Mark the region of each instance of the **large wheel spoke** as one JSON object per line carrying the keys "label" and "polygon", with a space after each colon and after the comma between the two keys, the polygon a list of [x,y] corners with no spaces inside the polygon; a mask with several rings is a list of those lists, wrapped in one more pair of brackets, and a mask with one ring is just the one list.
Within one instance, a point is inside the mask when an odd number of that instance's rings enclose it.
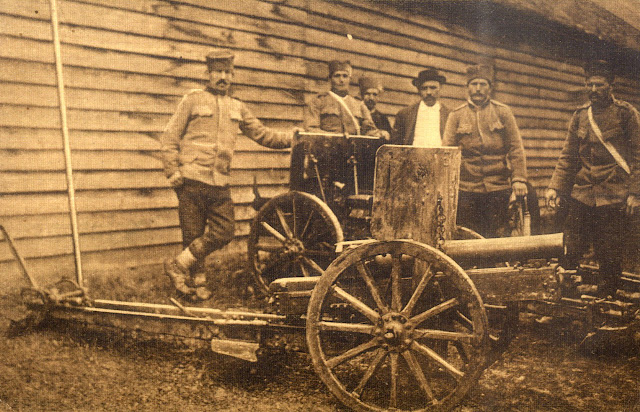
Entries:
{"label": "large wheel spoke", "polygon": [[319,329],[323,331],[328,331],[343,332],[365,334],[369,335],[373,335],[375,327],[373,325],[361,324],[350,323],[334,322],[323,321],[318,323]]}
{"label": "large wheel spoke", "polygon": [[389,408],[397,408],[397,396],[398,366],[398,353],[394,352],[390,352],[390,391]]}
{"label": "large wheel spoke", "polygon": [[366,342],[353,348],[348,350],[340,355],[327,360],[327,366],[332,369],[348,360],[353,358],[378,346],[376,339],[373,339],[368,342]]}
{"label": "large wheel spoke", "polygon": [[370,379],[377,370],[387,354],[387,351],[380,348],[378,348],[375,353],[374,357],[365,373],[356,387],[352,392],[358,397],[360,397],[366,385]]}
{"label": "large wheel spoke", "polygon": [[299,239],[303,239],[306,232],[310,224],[315,213],[315,210],[312,209],[308,216],[304,226],[299,235]]}
{"label": "large wheel spoke", "polygon": [[268,223],[262,220],[261,224],[267,231],[269,233],[278,240],[283,243],[286,241],[286,238]]}
{"label": "large wheel spoke", "polygon": [[459,303],[457,298],[453,298],[439,304],[425,311],[420,314],[410,318],[410,322],[414,325],[418,325],[424,321],[458,305]]}
{"label": "large wheel spoke", "polygon": [[435,397],[432,389],[428,382],[420,365],[413,355],[410,351],[403,351],[402,354],[414,376],[416,377],[419,386],[427,396],[431,400],[437,403],[437,399]]}
{"label": "large wheel spoke", "polygon": [[428,283],[431,279],[433,275],[431,271],[431,265],[429,265],[423,274],[411,297],[409,301],[405,307],[402,311],[402,315],[408,316],[411,314],[415,305],[418,301]]}
{"label": "large wheel spoke", "polygon": [[336,254],[331,250],[321,250],[309,249],[305,249],[305,255],[309,256],[326,257],[332,257]]}
{"label": "large wheel spoke", "polygon": [[372,277],[369,273],[363,262],[358,262],[356,265],[358,272],[365,282],[378,308],[383,314],[388,312],[388,308],[380,296],[378,289],[374,283],[374,281]]}
{"label": "large wheel spoke", "polygon": [[321,275],[324,273],[324,269],[317,263],[313,260],[305,256],[302,256],[302,262],[306,264],[316,272]]}
{"label": "large wheel spoke", "polygon": [[364,303],[338,286],[334,285],[331,289],[333,294],[340,299],[348,303],[355,309],[362,314],[368,318],[371,322],[376,323],[379,319],[380,315],[376,311],[372,309]]}
{"label": "large wheel spoke", "polygon": [[292,238],[295,236],[294,235],[290,227],[285,218],[284,214],[280,208],[276,206],[275,209],[276,214],[279,220],[280,224],[288,238]]}
{"label": "large wheel spoke", "polygon": [[400,287],[401,265],[401,255],[394,255],[392,258],[391,283],[391,289],[392,295],[391,304],[392,310],[397,311],[401,311],[401,294]]}
{"label": "large wheel spoke", "polygon": [[428,358],[439,365],[445,370],[458,382],[465,374],[459,370],[444,359],[440,356],[434,351],[428,347],[414,341],[411,346],[411,348],[421,353]]}
{"label": "large wheel spoke", "polygon": [[301,261],[297,261],[297,263],[301,271],[301,274],[305,277],[309,277],[310,275],[305,265]]}
{"label": "large wheel spoke", "polygon": [[415,339],[433,339],[450,341],[457,342],[461,342],[467,344],[472,344],[476,340],[476,336],[472,334],[457,332],[446,331],[429,329],[415,329],[413,335]]}
{"label": "large wheel spoke", "polygon": [[262,251],[273,253],[279,252],[283,250],[284,250],[283,245],[279,244],[278,245],[274,244],[257,244],[256,247],[257,250]]}

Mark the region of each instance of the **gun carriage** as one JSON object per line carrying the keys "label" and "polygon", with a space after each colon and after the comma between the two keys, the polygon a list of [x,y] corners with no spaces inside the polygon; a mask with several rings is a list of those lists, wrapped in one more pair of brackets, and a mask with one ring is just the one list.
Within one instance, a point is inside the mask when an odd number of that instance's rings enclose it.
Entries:
{"label": "gun carriage", "polygon": [[[338,138],[339,155],[350,167],[357,163],[353,142],[341,136],[308,135],[293,149],[291,191],[267,201],[256,215],[249,241],[249,259],[258,283],[270,297],[266,311],[228,311],[199,307],[185,307],[173,298],[170,305],[90,299],[85,288],[68,280],[46,289],[36,286],[22,263],[23,272],[32,286],[23,290],[24,301],[34,313],[88,324],[107,325],[178,336],[208,342],[214,351],[254,362],[270,351],[308,351],[317,374],[338,400],[358,411],[409,410],[449,410],[460,401],[512,336],[519,308],[537,308],[546,314],[558,314],[588,321],[591,329],[605,325],[625,328],[638,322],[638,302],[609,301],[581,295],[579,274],[559,273],[555,260],[563,251],[562,234],[493,239],[454,240],[460,154],[457,148],[425,149],[386,145],[377,150],[376,177],[369,188],[355,167],[324,174],[319,170],[336,155],[327,140]],[[366,223],[371,237],[345,240],[338,217]],[[630,273],[625,280],[636,287],[640,280]],[[519,262],[518,266],[495,265],[499,262]],[[351,184],[354,194],[345,195],[343,189]],[[319,153],[312,148],[319,146],[326,152]],[[346,227],[357,229],[352,221]]]}

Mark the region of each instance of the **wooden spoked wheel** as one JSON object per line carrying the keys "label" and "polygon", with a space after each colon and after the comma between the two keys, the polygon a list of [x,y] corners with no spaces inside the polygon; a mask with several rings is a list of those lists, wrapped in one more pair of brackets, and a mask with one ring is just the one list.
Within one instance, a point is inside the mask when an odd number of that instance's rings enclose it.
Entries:
{"label": "wooden spoked wheel", "polygon": [[415,410],[447,410],[456,405],[480,376],[488,359],[489,348],[487,316],[481,299],[471,280],[455,262],[440,251],[418,242],[393,240],[368,243],[343,253],[330,265],[313,290],[307,313],[306,335],[309,351],[316,372],[336,397],[348,406],[358,411]]}
{"label": "wooden spoked wheel", "polygon": [[304,192],[292,191],[273,197],[261,208],[252,222],[248,240],[248,258],[250,269],[260,290],[265,294],[269,294],[268,285],[276,279],[284,277],[311,276],[320,276],[335,257],[335,244],[344,240],[343,231],[337,218],[328,206],[315,196]]}

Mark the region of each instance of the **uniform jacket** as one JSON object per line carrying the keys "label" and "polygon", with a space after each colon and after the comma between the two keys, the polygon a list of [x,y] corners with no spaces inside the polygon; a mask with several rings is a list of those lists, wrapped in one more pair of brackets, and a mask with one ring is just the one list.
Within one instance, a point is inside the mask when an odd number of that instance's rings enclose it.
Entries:
{"label": "uniform jacket", "polygon": [[484,193],[508,189],[514,181],[527,182],[526,163],[522,139],[513,114],[509,107],[494,100],[490,100],[485,105],[481,106],[468,102],[456,108],[450,113],[446,125],[443,140],[443,146],[459,146],[462,151],[462,158],[460,176],[460,190],[478,193]]}
{"label": "uniform jacket", "polygon": [[213,94],[203,90],[194,90],[183,97],[175,113],[164,130],[161,140],[165,172],[168,178],[179,170],[184,178],[200,181],[213,186],[224,186],[228,184],[232,159],[237,137],[240,132],[260,144],[272,148],[285,148],[291,145],[292,133],[273,131],[267,128],[255,117],[244,103],[232,97]]}
{"label": "uniform jacket", "polygon": [[[304,123],[306,131],[323,131],[337,133],[356,134],[357,130],[349,114],[345,111],[340,103],[326,91],[315,96],[308,104],[305,113],[305,119]],[[360,135],[366,135],[377,136],[379,131],[374,124],[370,113],[364,102],[347,94],[343,99],[358,122],[360,127]]]}
{"label": "uniform jacket", "polygon": [[625,202],[629,194],[640,195],[640,124],[638,114],[635,108],[626,102],[614,99],[612,103],[603,109],[592,109],[594,119],[602,133],[603,140],[610,142],[626,161],[632,171],[630,175],[624,171],[594,133],[588,118],[589,103],[578,108],[571,119],[567,136],[549,187],[555,189],[559,194],[570,195],[575,199],[589,206],[601,206]]}

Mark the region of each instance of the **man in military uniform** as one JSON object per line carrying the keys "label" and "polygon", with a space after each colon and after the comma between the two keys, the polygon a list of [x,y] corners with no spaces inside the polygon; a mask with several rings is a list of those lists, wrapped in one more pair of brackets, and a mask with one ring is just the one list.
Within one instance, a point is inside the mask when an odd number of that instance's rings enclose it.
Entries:
{"label": "man in military uniform", "polygon": [[376,127],[380,130],[388,131],[386,132],[391,134],[391,126],[387,116],[382,113],[376,108],[379,98],[379,97],[383,90],[381,83],[375,79],[363,75],[359,80],[360,96],[371,114],[372,119]]}
{"label": "man in military uniform", "polygon": [[442,85],[446,83],[446,78],[433,68],[428,68],[421,71],[416,78],[412,80],[412,84],[417,88],[421,98],[419,102],[402,109],[397,113],[391,140],[391,144],[410,145],[421,147],[440,147],[446,123],[450,110],[440,102],[440,93]]}
{"label": "man in military uniform", "polygon": [[514,116],[510,108],[504,104],[490,98],[493,78],[491,68],[484,65],[475,65],[467,68],[467,85],[468,101],[452,111],[447,119],[442,146],[459,146],[462,150],[457,220],[457,224],[472,229],[486,237],[498,237],[501,229],[507,226],[509,217],[508,208],[511,196],[525,196],[527,192],[527,176],[525,156],[522,139]]}
{"label": "man in military uniform", "polygon": [[228,50],[214,50],[206,56],[209,80],[206,90],[194,90],[183,97],[175,113],[164,130],[161,140],[165,173],[177,194],[179,204],[178,209],[184,249],[176,258],[165,260],[165,271],[178,291],[186,295],[194,295],[203,300],[210,298],[211,293],[205,286],[206,280],[203,264],[206,256],[230,242],[234,235],[234,211],[229,188],[231,162],[237,137],[239,131],[260,144],[272,148],[290,147],[293,133],[289,132],[278,132],[268,129],[255,117],[244,103],[228,95],[234,73],[234,54]]}
{"label": "man in military uniform", "polygon": [[614,296],[619,285],[624,238],[628,219],[639,203],[640,189],[640,120],[637,110],[627,102],[615,99],[612,94],[613,70],[607,62],[599,60],[591,63],[585,68],[586,86],[589,102],[577,109],[573,115],[562,151],[545,197],[550,207],[556,207],[561,199],[569,209],[564,228],[566,252],[564,266],[568,269],[575,269],[589,242],[593,244],[601,278],[598,287],[598,294],[603,297]]}
{"label": "man in military uniform", "polygon": [[390,138],[388,132],[379,130],[375,125],[368,109],[364,102],[349,95],[349,88],[352,75],[352,68],[349,61],[329,61],[329,74],[330,90],[316,95],[308,104],[305,113],[305,131],[322,131],[353,135],[364,135],[375,136],[387,139]]}

